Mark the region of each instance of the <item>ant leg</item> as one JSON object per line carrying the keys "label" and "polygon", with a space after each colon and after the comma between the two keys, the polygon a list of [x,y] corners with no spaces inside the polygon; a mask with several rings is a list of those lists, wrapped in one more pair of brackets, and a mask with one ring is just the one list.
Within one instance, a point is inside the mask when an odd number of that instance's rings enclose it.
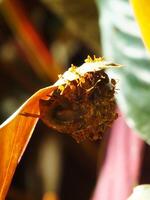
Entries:
{"label": "ant leg", "polygon": [[40,115],[36,114],[29,113],[23,112],[25,113],[20,113],[20,115],[27,117],[40,118]]}

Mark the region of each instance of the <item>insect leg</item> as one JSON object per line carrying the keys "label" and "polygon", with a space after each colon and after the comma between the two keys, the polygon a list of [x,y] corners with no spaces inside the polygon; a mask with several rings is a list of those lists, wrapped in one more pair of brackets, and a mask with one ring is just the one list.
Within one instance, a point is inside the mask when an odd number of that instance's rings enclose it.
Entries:
{"label": "insect leg", "polygon": [[24,112],[25,113],[20,113],[20,115],[27,117],[40,118],[40,115],[36,114],[35,114]]}

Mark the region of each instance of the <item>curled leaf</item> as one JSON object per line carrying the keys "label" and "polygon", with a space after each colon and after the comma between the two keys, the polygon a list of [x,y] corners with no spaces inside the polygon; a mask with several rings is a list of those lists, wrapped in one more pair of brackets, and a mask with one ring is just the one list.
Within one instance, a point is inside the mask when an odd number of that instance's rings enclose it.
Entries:
{"label": "curled leaf", "polygon": [[85,61],[85,63],[79,67],[72,66],[69,70],[59,77],[59,80],[52,86],[40,90],[29,99],[7,120],[0,126],[0,196],[0,200],[4,200],[17,165],[31,136],[37,122],[39,118],[49,126],[61,132],[65,132],[70,134],[78,141],[88,138],[94,140],[99,138],[101,133],[103,133],[112,123],[116,119],[117,115],[115,111],[115,103],[114,99],[115,83],[116,83],[114,79],[109,79],[108,75],[103,70],[113,67],[119,67],[120,65],[105,61],[101,58],[93,58],[88,57]]}

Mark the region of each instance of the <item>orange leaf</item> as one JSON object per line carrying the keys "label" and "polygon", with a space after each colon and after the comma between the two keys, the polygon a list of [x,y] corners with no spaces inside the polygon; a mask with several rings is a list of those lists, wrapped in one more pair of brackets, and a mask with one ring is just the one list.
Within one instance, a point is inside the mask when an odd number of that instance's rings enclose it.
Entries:
{"label": "orange leaf", "polygon": [[48,87],[40,90],[36,93],[23,104],[13,115],[0,126],[0,200],[6,199],[5,198],[6,194],[8,190],[14,173],[21,156],[22,155],[36,125],[38,118],[28,117],[28,118],[24,116],[20,115],[20,113],[27,112],[26,113],[39,114],[39,99],[47,99],[49,94],[57,87],[53,86],[52,87]]}
{"label": "orange leaf", "polygon": [[1,3],[0,10],[3,15],[4,16],[7,23],[12,31],[18,42],[18,43],[30,64],[30,65],[33,69],[38,75],[40,77],[44,79],[46,78],[50,78],[50,80],[55,81],[57,80],[57,74],[62,73],[62,69],[57,63],[54,59],[53,56],[46,47],[43,42],[38,33],[29,19],[25,10],[22,4],[22,1],[16,0],[6,0],[2,2]]}

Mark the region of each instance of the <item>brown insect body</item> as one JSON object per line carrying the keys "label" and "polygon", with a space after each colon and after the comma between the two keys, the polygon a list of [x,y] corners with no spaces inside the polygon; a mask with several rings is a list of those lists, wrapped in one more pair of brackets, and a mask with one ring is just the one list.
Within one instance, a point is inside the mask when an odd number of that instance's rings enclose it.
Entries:
{"label": "brown insect body", "polygon": [[87,138],[91,140],[95,140],[99,139],[117,117],[117,113],[115,111],[115,102],[114,98],[115,88],[115,81],[109,78],[103,69],[98,71],[88,72],[79,78],[63,85],[63,90],[59,88],[53,92],[49,100],[40,100],[39,104],[40,106],[40,117],[42,121],[50,127],[60,132],[65,133],[70,135],[78,142],[85,140]]}

